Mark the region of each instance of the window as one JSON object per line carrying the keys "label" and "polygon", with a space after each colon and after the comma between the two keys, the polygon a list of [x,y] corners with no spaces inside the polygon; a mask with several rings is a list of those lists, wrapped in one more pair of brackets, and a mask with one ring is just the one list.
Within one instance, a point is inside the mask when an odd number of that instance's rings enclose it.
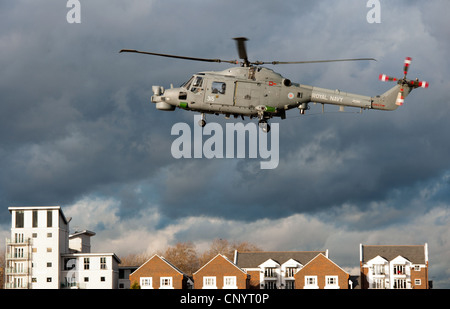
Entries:
{"label": "window", "polygon": [[317,276],[305,276],[305,289],[318,288],[317,283]]}
{"label": "window", "polygon": [[405,271],[405,266],[403,265],[394,265],[393,270],[395,275],[402,275],[406,274]]}
{"label": "window", "polygon": [[203,78],[199,76],[196,76],[194,80],[192,86],[191,91],[195,93],[196,93],[202,90]]}
{"label": "window", "polygon": [[23,228],[24,226],[24,212],[22,211],[16,211],[15,221],[15,227],[18,228]]}
{"label": "window", "polygon": [[212,85],[211,89],[212,93],[217,94],[225,94],[226,87],[226,83],[222,82],[213,82]]}
{"label": "window", "polygon": [[203,277],[203,289],[216,289],[216,277]]}
{"label": "window", "polygon": [[414,285],[421,285],[421,279],[415,279],[414,283],[416,284]]}
{"label": "window", "polygon": [[338,281],[338,277],[336,276],[325,276],[326,285],[325,288],[339,288]]}
{"label": "window", "polygon": [[106,257],[101,257],[100,260],[100,268],[103,269],[107,269],[106,264]]}
{"label": "window", "polygon": [[374,279],[373,286],[374,289],[384,289],[385,287],[385,280],[383,279],[376,278],[378,279]]}
{"label": "window", "polygon": [[277,286],[275,281],[266,281],[264,284],[264,289],[277,289]]}
{"label": "window", "polygon": [[182,87],[186,88],[188,90],[190,87],[194,78],[195,77],[191,77],[188,81],[181,86]]}
{"label": "window", "polygon": [[236,280],[236,276],[224,276],[224,289],[237,288]]}
{"label": "window", "polygon": [[293,280],[288,280],[286,281],[285,282],[286,286],[285,289],[295,289],[295,281]]}
{"label": "window", "polygon": [[84,277],[84,282],[89,282],[89,277]]}
{"label": "window", "polygon": [[414,268],[415,271],[420,271],[420,265],[415,265]]}
{"label": "window", "polygon": [[15,243],[23,243],[24,241],[24,234],[20,233],[15,233]]}
{"label": "window", "polygon": [[276,276],[276,269],[272,267],[268,267],[270,268],[265,268],[264,271],[264,276],[267,278],[275,278]]}
{"label": "window", "polygon": [[141,277],[140,279],[140,283],[141,289],[150,289],[154,288],[152,286],[152,277]]}
{"label": "window", "polygon": [[37,210],[33,210],[32,213],[32,227],[34,228],[38,227],[38,212]]}
{"label": "window", "polygon": [[100,276],[100,281],[103,282],[107,281],[106,280],[106,279],[103,275],[101,278]]}
{"label": "window", "polygon": [[173,288],[172,283],[172,277],[161,277],[160,280],[160,289],[168,289]]}
{"label": "window", "polygon": [[394,279],[394,284],[393,288],[396,289],[406,289],[406,280],[404,279]]}
{"label": "window", "polygon": [[85,270],[89,270],[90,259],[88,258],[84,258],[84,268]]}
{"label": "window", "polygon": [[287,269],[286,267],[285,276],[286,277],[294,277],[294,276],[296,272],[297,268],[293,267],[288,267]]}
{"label": "window", "polygon": [[373,265],[373,274],[376,275],[384,275],[385,273],[385,268],[383,264],[377,264]]}
{"label": "window", "polygon": [[48,283],[52,282],[52,278],[51,277],[47,277],[47,281]]}
{"label": "window", "polygon": [[47,267],[52,267],[52,263],[51,262],[47,262]]}
{"label": "window", "polygon": [[47,227],[52,227],[52,212],[53,211],[49,210],[47,212]]}

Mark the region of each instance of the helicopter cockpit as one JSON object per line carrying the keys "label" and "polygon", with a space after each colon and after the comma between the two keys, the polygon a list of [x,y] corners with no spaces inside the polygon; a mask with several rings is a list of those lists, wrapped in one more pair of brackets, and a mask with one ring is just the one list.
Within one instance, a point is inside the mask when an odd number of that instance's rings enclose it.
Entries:
{"label": "helicopter cockpit", "polygon": [[201,76],[194,75],[185,83],[181,86],[181,87],[191,91],[192,92],[196,93],[202,90],[203,82],[203,77]]}

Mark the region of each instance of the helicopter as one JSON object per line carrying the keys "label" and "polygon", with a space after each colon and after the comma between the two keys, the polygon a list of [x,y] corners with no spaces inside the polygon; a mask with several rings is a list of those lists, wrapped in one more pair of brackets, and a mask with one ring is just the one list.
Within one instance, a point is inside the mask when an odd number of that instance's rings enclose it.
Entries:
{"label": "helicopter", "polygon": [[407,74],[412,58],[406,57],[403,68],[403,78],[392,77],[385,74],[380,74],[379,79],[384,82],[393,81],[398,83],[385,93],[373,97],[310,86],[294,82],[271,69],[261,66],[265,65],[296,64],[353,61],[377,61],[373,58],[364,58],[283,62],[279,61],[266,62],[262,61],[249,62],[245,43],[249,40],[244,37],[234,38],[241,61],[190,57],[156,53],[129,49],[121,49],[120,53],[126,52],[196,61],[223,63],[238,65],[221,71],[210,71],[200,72],[192,75],[189,80],[177,88],[165,89],[161,86],[152,86],[153,95],[150,101],[156,104],[156,109],[164,111],[173,111],[177,108],[202,113],[198,124],[203,128],[206,124],[206,114],[224,114],[227,119],[232,116],[242,118],[246,117],[258,119],[260,128],[266,133],[270,131],[269,119],[275,117],[286,118],[286,110],[297,108],[302,116],[309,109],[311,103],[321,103],[323,108],[325,104],[338,105],[342,111],[345,106],[360,108],[361,110],[370,109],[392,111],[404,104],[404,100],[413,89],[420,87],[425,88],[429,86],[428,82],[407,79]]}

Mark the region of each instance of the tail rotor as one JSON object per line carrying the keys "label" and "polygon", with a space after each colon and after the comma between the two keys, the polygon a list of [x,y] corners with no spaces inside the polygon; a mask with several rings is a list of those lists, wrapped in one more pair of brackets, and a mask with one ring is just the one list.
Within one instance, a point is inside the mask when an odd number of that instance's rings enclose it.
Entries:
{"label": "tail rotor", "polygon": [[403,71],[404,75],[403,78],[399,79],[394,77],[391,77],[385,74],[380,74],[378,79],[384,82],[392,81],[396,81],[400,86],[399,92],[397,96],[396,105],[400,106],[404,104],[404,87],[409,87],[413,89],[420,87],[424,88],[428,88],[429,84],[428,82],[416,80],[409,80],[407,79],[407,75],[412,59],[411,57],[406,57],[404,63]]}

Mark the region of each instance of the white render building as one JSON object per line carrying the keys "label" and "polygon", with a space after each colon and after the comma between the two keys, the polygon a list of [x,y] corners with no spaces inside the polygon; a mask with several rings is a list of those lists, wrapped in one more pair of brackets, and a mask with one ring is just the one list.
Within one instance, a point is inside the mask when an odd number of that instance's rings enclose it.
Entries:
{"label": "white render building", "polygon": [[11,238],[6,240],[5,273],[5,289],[57,289],[62,288],[113,289],[118,287],[118,270],[119,258],[113,253],[90,253],[90,238],[96,234],[90,231],[77,232],[69,236],[69,224],[70,220],[65,217],[60,206],[31,206],[27,207],[8,207],[11,214]]}

